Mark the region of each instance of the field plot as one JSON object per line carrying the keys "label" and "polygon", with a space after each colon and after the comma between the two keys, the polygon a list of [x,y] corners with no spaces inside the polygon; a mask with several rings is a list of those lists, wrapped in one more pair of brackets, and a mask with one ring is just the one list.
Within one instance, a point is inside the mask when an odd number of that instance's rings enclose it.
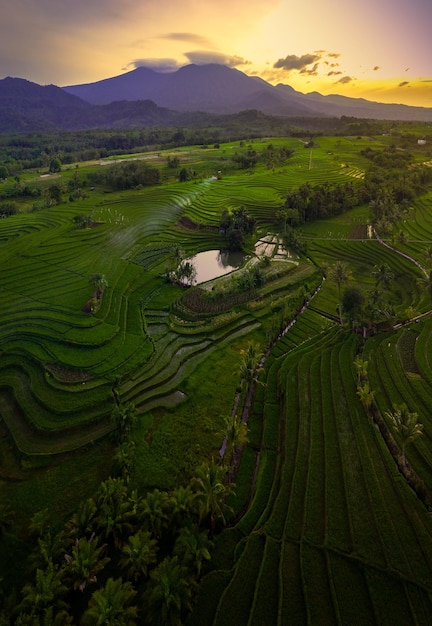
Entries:
{"label": "field plot", "polygon": [[[370,144],[378,147],[391,141],[387,138],[320,137],[311,144],[292,138],[224,144],[217,148],[186,148],[155,155],[154,164],[165,177],[160,185],[116,192],[98,185],[84,199],[35,210],[29,209],[0,221],[1,303],[0,315],[0,413],[6,446],[16,445],[22,459],[49,465],[48,455],[90,448],[114,428],[110,415],[116,403],[131,403],[137,408],[135,483],[144,488],[167,488],[189,476],[199,463],[219,450],[223,421],[232,412],[233,398],[246,395],[240,383],[240,359],[249,343],[255,341],[264,355],[249,420],[249,439],[237,473],[238,493],[232,496],[231,526],[217,537],[212,561],[202,580],[197,605],[187,626],[275,626],[304,624],[400,626],[429,624],[432,611],[432,518],[400,473],[388,448],[360,401],[355,359],[360,353],[368,363],[368,380],[382,416],[402,402],[419,415],[424,434],[407,447],[407,460],[423,482],[432,488],[432,326],[430,293],[423,282],[430,268],[432,241],[431,194],[416,200],[398,223],[405,235],[389,237],[387,247],[373,235],[368,206],[319,215],[324,218],[291,230],[280,220],[291,190],[342,184],[350,190],[360,185],[368,165],[360,150]],[[188,289],[175,278],[180,253],[188,259],[202,251],[223,249],[227,239],[221,226],[221,213],[243,207],[255,224],[254,240],[245,238],[244,261],[230,274]],[[271,145],[290,154],[276,164],[257,159],[244,167],[232,155],[268,151]],[[338,314],[345,290],[352,285],[361,292],[362,306],[353,316],[345,303],[342,323]],[[167,156],[196,173],[184,182],[166,166]],[[347,273],[339,285],[333,270],[341,262]],[[87,228],[76,228],[77,213],[90,218]],[[384,267],[390,277],[384,281],[377,270]]]}
{"label": "field plot", "polygon": [[[192,326],[190,320],[192,313],[181,304],[182,290],[167,283],[163,275],[173,264],[178,246],[188,254],[222,247],[224,241],[217,227],[222,211],[244,206],[266,230],[283,201],[283,190],[294,184],[297,162],[293,161],[276,173],[262,167],[254,174],[239,173],[219,180],[212,174],[203,179],[125,192],[93,192],[77,204],[70,203],[16,215],[2,221],[0,259],[8,271],[2,273],[0,283],[3,299],[0,321],[2,415],[19,449],[26,454],[57,452],[75,449],[104,435],[111,429],[110,416],[116,390],[124,401],[133,401],[141,414],[159,407],[173,407],[183,399],[182,383],[195,368],[219,348],[234,342],[244,342],[251,333],[263,331],[263,323],[286,298],[284,288],[298,299],[300,286],[307,281],[311,265],[298,268],[287,282],[280,277],[272,279],[258,299],[233,316],[225,310]],[[193,165],[201,161],[208,165],[216,151],[181,151],[180,157]],[[96,311],[88,313],[96,288],[90,283],[95,275],[103,275],[108,285],[96,302]],[[74,217],[80,212],[88,212],[92,219],[92,228],[75,228]],[[269,307],[265,299],[274,290],[276,295],[273,305]],[[323,174],[335,168],[322,163]]]}
{"label": "field plot", "polygon": [[[365,414],[357,396],[353,363],[358,343],[357,337],[333,330],[273,359],[266,371],[263,408],[254,412],[250,429],[255,433],[254,420],[263,422],[257,480],[252,505],[237,525],[245,544],[238,559],[234,558],[225,576],[225,585],[209,624],[265,624],[266,605],[271,624],[393,624],[426,623],[425,616],[432,607],[429,591],[432,580],[432,524],[423,506],[402,480],[395,481],[395,463],[384,447],[376,430]],[[203,582],[202,597],[213,594],[209,575],[209,587]],[[223,551],[224,537],[222,533],[217,550]]]}

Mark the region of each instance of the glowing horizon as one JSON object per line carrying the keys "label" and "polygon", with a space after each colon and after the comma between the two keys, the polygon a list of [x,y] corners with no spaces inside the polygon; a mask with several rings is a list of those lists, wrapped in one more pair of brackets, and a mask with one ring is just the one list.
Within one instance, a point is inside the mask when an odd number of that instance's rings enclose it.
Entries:
{"label": "glowing horizon", "polygon": [[15,76],[41,84],[67,85],[94,82],[124,73],[140,65],[172,71],[190,63],[202,64],[215,62],[239,69],[249,75],[259,76],[273,84],[284,83],[303,93],[317,91],[323,95],[336,94],[382,102],[432,107],[432,47],[428,30],[432,21],[432,3],[427,0],[384,0],[377,6],[374,0],[364,0],[362,4],[349,0],[342,6],[335,0],[310,0],[308,5],[298,0],[277,0],[270,5],[261,0],[209,0],[202,3],[186,0],[179,4],[169,0],[123,0],[121,6],[114,0],[76,0],[73,4],[49,0],[39,0],[36,7],[30,0],[17,0],[2,10],[0,29],[0,77]]}

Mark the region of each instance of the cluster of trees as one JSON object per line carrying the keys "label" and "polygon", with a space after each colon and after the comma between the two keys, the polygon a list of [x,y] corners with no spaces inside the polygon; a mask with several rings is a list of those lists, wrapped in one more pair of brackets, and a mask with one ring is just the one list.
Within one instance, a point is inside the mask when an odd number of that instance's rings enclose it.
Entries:
{"label": "cluster of trees", "polygon": [[283,146],[279,147],[275,147],[273,144],[269,144],[260,156],[267,168],[272,169],[279,166],[285,164],[288,159],[293,156],[294,150],[288,148]]}
{"label": "cluster of trees", "polygon": [[353,279],[350,271],[345,263],[339,261],[330,268],[329,277],[337,285],[338,299],[337,311],[341,326],[345,319],[352,328],[362,330],[363,334],[373,332],[378,323],[391,323],[394,318],[395,312],[391,297],[390,290],[394,275],[387,263],[376,264],[372,271],[372,275],[375,279],[375,287],[365,294],[357,284],[349,284]]}
{"label": "cluster of trees", "polygon": [[83,188],[87,185],[86,179],[81,179],[76,169],[73,175],[66,184],[59,182],[52,183],[44,186],[37,184],[28,184],[21,181],[19,176],[15,176],[15,182],[12,186],[8,186],[1,190],[0,195],[0,199],[9,200],[13,198],[22,198],[34,200],[33,209],[40,209],[46,207],[53,206],[63,201],[64,194],[68,194],[69,201],[73,201],[87,196]]}
{"label": "cluster of trees", "polygon": [[210,559],[210,549],[214,535],[226,522],[227,500],[234,488],[227,478],[235,450],[245,442],[245,427],[239,424],[237,418],[228,418],[226,424],[226,454],[218,459],[202,464],[188,482],[169,491],[154,490],[142,495],[130,487],[130,476],[133,469],[135,446],[131,435],[136,419],[135,407],[130,404],[124,406],[116,395],[116,405],[112,413],[113,435],[116,444],[112,475],[102,483],[94,496],[82,502],[76,511],[60,529],[52,524],[49,511],[41,511],[34,516],[29,531],[33,548],[29,557],[29,575],[21,590],[4,597],[0,611],[0,624],[27,625],[63,625],[72,624],[117,626],[139,624],[166,626],[182,624],[191,608],[204,563]]}
{"label": "cluster of trees", "polygon": [[432,180],[432,173],[430,167],[423,165],[413,165],[403,162],[400,167],[383,167],[375,164],[366,171],[364,179],[359,189],[359,195],[360,203],[370,202],[375,199],[380,191],[391,192],[394,196],[395,203],[399,203],[405,200],[410,201],[425,191]]}
{"label": "cluster of trees", "polygon": [[173,245],[173,255],[174,269],[168,268],[165,275],[169,282],[179,285],[183,287],[187,286],[191,286],[196,283],[196,276],[197,272],[193,263],[186,256],[184,249],[178,245]]}
{"label": "cluster of trees", "polygon": [[258,161],[258,155],[251,145],[247,149],[241,152],[236,152],[231,158],[234,163],[241,169],[253,169]]}
{"label": "cluster of trees", "polygon": [[192,286],[196,281],[196,276],[197,272],[195,267],[191,261],[187,259],[182,259],[179,263],[177,267],[173,270],[166,273],[170,282],[182,286]]}
{"label": "cluster of trees", "polygon": [[258,262],[248,267],[234,276],[233,281],[236,289],[243,291],[252,291],[264,285],[266,281],[265,267],[267,267],[270,262],[270,257],[265,257]]}
{"label": "cluster of trees", "polygon": [[5,218],[3,217],[8,217],[12,215],[16,215],[19,211],[18,205],[16,203],[12,202],[4,202],[0,204],[0,217]]}
{"label": "cluster of trees", "polygon": [[420,423],[418,414],[409,410],[406,403],[398,404],[393,404],[393,410],[384,412],[387,421],[383,419],[375,399],[375,393],[370,384],[368,374],[368,364],[359,353],[355,359],[354,364],[357,374],[357,393],[368,416],[375,422],[389,450],[402,473],[410,486],[429,509],[432,505],[432,493],[418,476],[412,467],[408,466],[406,459],[406,447],[423,434],[423,424]]}
{"label": "cluster of trees", "polygon": [[[262,152],[258,152],[250,145],[239,152],[236,152],[231,158],[235,165],[240,169],[246,169],[253,170],[256,165],[260,162],[262,162],[270,169],[285,164],[288,159],[294,154],[294,150],[284,147],[276,147],[272,144],[269,144]],[[244,144],[242,141],[239,147],[244,148]]]}
{"label": "cluster of trees", "polygon": [[253,233],[255,228],[255,219],[248,215],[244,206],[229,212],[226,208],[222,213],[220,221],[220,231],[226,236],[227,244],[227,249],[231,251],[239,251],[243,249],[245,237]]}
{"label": "cluster of trees", "polygon": [[[410,412],[406,404],[401,404],[393,404],[393,410],[385,413],[387,418],[398,438],[400,442],[401,450],[401,464],[404,469],[406,466],[406,446],[423,434],[423,426],[419,421],[417,412]],[[357,374],[357,393],[366,411],[371,414],[379,411],[375,403],[375,394],[370,386],[368,374],[368,361],[366,361],[358,354],[354,362],[354,364]]]}
{"label": "cluster of trees", "polygon": [[178,178],[179,182],[187,182],[193,179],[197,176],[196,172],[193,169],[184,167],[179,170],[178,174]]}
{"label": "cluster of trees", "polygon": [[410,152],[402,150],[397,150],[396,146],[394,145],[384,149],[374,149],[369,146],[360,152],[361,155],[373,162],[376,166],[388,169],[401,169],[414,162],[414,157]]}
{"label": "cluster of trees", "polygon": [[[187,145],[210,145],[223,142],[273,136],[288,136],[299,137],[328,134],[341,135],[362,135],[369,136],[397,130],[398,124],[393,122],[374,120],[361,120],[354,118],[288,118],[269,116],[255,110],[251,110],[232,115],[216,116],[208,114],[195,114],[187,120],[187,127],[177,128],[170,124],[164,127],[144,127],[118,130],[108,129],[77,131],[11,134],[3,133],[0,139],[0,178],[17,175],[23,170],[31,168],[48,168],[52,159],[57,158],[65,165],[82,161],[93,160],[115,155],[144,151],[148,149],[166,148]],[[271,156],[269,167],[276,165]],[[283,148],[275,161],[283,157]],[[262,155],[266,162],[271,155]]]}
{"label": "cluster of trees", "polygon": [[353,183],[349,182],[344,184],[331,185],[327,183],[320,185],[313,186],[308,183],[303,184],[297,189],[290,192],[287,196],[284,209],[287,211],[287,218],[281,217],[287,221],[291,221],[294,224],[301,224],[318,219],[322,219],[343,213],[358,204],[358,196],[357,191]]}
{"label": "cluster of trees", "polygon": [[130,161],[121,162],[110,165],[88,174],[89,181],[94,184],[97,183],[106,185],[114,190],[125,190],[160,184],[160,175],[159,170],[150,166],[143,160],[134,160]]}
{"label": "cluster of trees", "polygon": [[367,171],[364,180],[355,184],[351,182],[332,185],[327,183],[314,186],[306,183],[288,193],[284,207],[278,211],[277,216],[281,231],[285,234],[293,227],[318,219],[322,219],[340,214],[360,204],[369,204],[372,224],[382,233],[391,232],[392,227],[409,207],[411,201],[426,190],[432,181],[432,168],[425,166],[412,167],[410,156],[399,158],[399,153],[386,150],[374,151],[374,166]]}

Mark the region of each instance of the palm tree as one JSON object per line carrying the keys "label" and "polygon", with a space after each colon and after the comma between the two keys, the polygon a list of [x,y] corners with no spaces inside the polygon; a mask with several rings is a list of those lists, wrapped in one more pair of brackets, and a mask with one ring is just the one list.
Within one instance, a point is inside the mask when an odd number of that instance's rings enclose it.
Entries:
{"label": "palm tree", "polygon": [[419,279],[419,283],[421,287],[427,291],[431,299],[432,299],[432,270],[430,270],[428,274],[426,274],[423,278]]}
{"label": "palm tree", "polygon": [[144,525],[156,538],[160,537],[167,526],[168,522],[168,497],[166,493],[159,490],[160,489],[155,489],[151,492],[147,493],[141,504],[141,515]]}
{"label": "palm tree", "polygon": [[[22,590],[23,599],[19,607],[22,613],[22,620],[25,624],[25,616],[33,617],[33,621],[28,623],[37,624],[44,623],[43,618],[48,614],[53,617],[55,613],[65,614],[67,606],[63,599],[67,592],[67,588],[62,581],[59,570],[54,567],[52,563],[45,569],[37,569],[35,575],[35,579],[34,583],[29,583],[24,586]],[[68,623],[66,620],[62,623]]]}
{"label": "palm tree", "polygon": [[113,542],[116,548],[121,547],[124,536],[133,533],[133,527],[132,522],[135,515],[135,511],[129,496],[127,487],[123,479],[110,477],[100,485],[97,502],[98,510],[96,521],[102,537],[107,540]]}
{"label": "palm tree", "polygon": [[211,557],[209,550],[211,543],[208,537],[207,531],[201,533],[196,525],[183,527],[175,544],[174,550],[173,554],[178,556],[185,565],[199,576],[201,575],[202,566],[204,561],[209,561]]}
{"label": "palm tree", "polygon": [[247,391],[245,399],[242,417],[243,421],[247,419],[251,403],[255,385],[259,382],[258,378],[261,367],[260,366],[262,355],[257,344],[250,342],[244,352],[243,352],[239,370],[241,387],[246,387]]}
{"label": "palm tree", "polygon": [[122,443],[129,435],[133,427],[137,421],[137,414],[135,405],[132,403],[127,403],[126,405],[120,404],[115,406],[111,414],[111,420],[115,427],[115,437],[118,443]]}
{"label": "palm tree", "polygon": [[66,530],[70,537],[74,539],[84,537],[90,537],[93,533],[96,527],[95,517],[97,512],[97,508],[96,504],[92,498],[89,498],[80,503],[78,510],[66,524]]}
{"label": "palm tree", "polygon": [[212,538],[215,532],[217,522],[226,523],[224,512],[227,508],[226,501],[232,490],[231,486],[225,484],[226,472],[225,467],[218,464],[213,460],[208,464],[203,464],[197,469],[196,476],[192,481],[198,503],[200,523],[208,521]]}
{"label": "palm tree", "polygon": [[181,626],[187,613],[191,608],[192,597],[195,585],[193,580],[189,578],[186,568],[180,564],[178,556],[165,558],[151,573],[149,585],[144,595],[144,599],[146,608],[145,623],[155,626]]}
{"label": "palm tree", "polygon": [[118,446],[113,457],[113,460],[115,464],[115,470],[125,481],[127,483],[129,479],[129,475],[134,463],[135,455],[135,450],[136,446],[134,441],[130,440],[125,440]]}
{"label": "palm tree", "polygon": [[341,285],[347,283],[350,277],[350,272],[347,267],[343,262],[339,261],[332,267],[330,275],[332,280],[336,283],[338,290],[338,308],[340,321],[340,325],[342,325],[342,315],[341,292]]}
{"label": "palm tree", "polygon": [[376,321],[380,320],[385,303],[382,292],[379,289],[375,288],[367,293],[367,299],[365,307],[365,311],[369,319],[369,326],[373,327]]}
{"label": "palm tree", "polygon": [[35,513],[31,519],[29,526],[29,530],[32,537],[41,537],[50,532],[51,524],[51,517],[49,509],[41,509]]}
{"label": "palm tree", "polygon": [[135,626],[138,614],[138,610],[137,606],[132,604],[136,594],[130,582],[123,582],[121,578],[116,579],[108,578],[106,586],[94,592],[90,600],[89,605],[83,616],[81,623],[84,626]]}
{"label": "palm tree", "polygon": [[379,265],[375,265],[373,270],[372,275],[375,279],[376,286],[381,286],[388,289],[394,276],[387,263],[382,263]]}
{"label": "palm tree", "polygon": [[180,486],[171,491],[170,495],[167,501],[167,511],[170,521],[170,527],[176,532],[184,524],[184,520],[190,518],[191,514],[195,512],[195,497],[190,485],[185,486]]}
{"label": "palm tree", "polygon": [[367,379],[367,375],[368,361],[366,361],[359,355],[357,355],[354,361],[354,365],[357,373],[358,379],[358,384],[359,384]]}
{"label": "palm tree", "polygon": [[121,568],[125,571],[128,579],[135,582],[142,577],[147,577],[149,566],[157,562],[157,541],[153,539],[149,531],[139,530],[136,534],[129,537],[128,542],[123,548],[121,558],[119,563]]}
{"label": "palm tree", "polygon": [[66,566],[65,571],[65,578],[73,581],[73,588],[82,591],[91,583],[97,582],[97,575],[111,559],[103,556],[107,544],[98,547],[98,540],[93,535],[90,539],[84,538],[76,539],[70,554],[65,554]]}
{"label": "palm tree", "polygon": [[236,414],[227,418],[226,419],[226,446],[224,451],[229,450],[231,456],[229,465],[234,466],[235,454],[236,450],[241,449],[248,441],[248,428],[246,422],[242,421]]}
{"label": "palm tree", "polygon": [[107,279],[106,278],[104,274],[100,273],[95,273],[97,274],[93,274],[90,280],[91,285],[94,287],[95,291],[99,293],[100,294],[108,285]]}
{"label": "palm tree", "polygon": [[393,412],[386,412],[386,415],[392,423],[394,428],[398,434],[401,441],[402,453],[402,464],[404,467],[406,462],[405,451],[407,445],[419,437],[423,432],[423,425],[418,422],[418,414],[414,412],[409,411],[405,403],[398,405],[393,405]]}
{"label": "palm tree", "polygon": [[63,531],[56,533],[49,531],[37,539],[37,547],[30,555],[30,562],[33,568],[44,568],[48,567],[52,564],[61,564],[65,550],[65,546],[70,544],[66,539],[65,534]]}
{"label": "palm tree", "polygon": [[368,412],[372,406],[374,399],[374,391],[370,389],[369,382],[365,381],[364,384],[357,387],[357,393],[366,411]]}

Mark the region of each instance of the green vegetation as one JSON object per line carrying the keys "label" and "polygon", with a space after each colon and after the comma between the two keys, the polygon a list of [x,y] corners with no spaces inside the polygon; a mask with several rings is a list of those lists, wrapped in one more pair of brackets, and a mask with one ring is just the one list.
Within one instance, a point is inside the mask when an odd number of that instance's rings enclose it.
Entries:
{"label": "green vegetation", "polygon": [[[355,133],[333,136],[305,133],[223,142],[220,133],[211,145],[186,145],[189,132],[156,131],[151,143],[147,132],[124,133],[124,145],[115,147],[119,133],[71,134],[71,160],[64,157],[65,144],[48,137],[43,164],[31,162],[26,151],[40,149],[40,137],[22,141],[22,159],[12,156],[19,140],[1,138],[0,245],[2,307],[0,313],[0,570],[0,624],[94,624],[98,623],[215,625],[282,623],[375,624],[427,623],[432,607],[432,522],[431,324],[432,170],[427,146],[417,147],[414,132],[428,133],[411,125],[379,126],[380,133],[363,136],[353,120],[342,120]],[[231,273],[196,286],[192,258],[200,251],[232,249],[245,253],[243,265]],[[99,151],[111,140],[117,159]],[[87,154],[91,141],[97,154]]]}

